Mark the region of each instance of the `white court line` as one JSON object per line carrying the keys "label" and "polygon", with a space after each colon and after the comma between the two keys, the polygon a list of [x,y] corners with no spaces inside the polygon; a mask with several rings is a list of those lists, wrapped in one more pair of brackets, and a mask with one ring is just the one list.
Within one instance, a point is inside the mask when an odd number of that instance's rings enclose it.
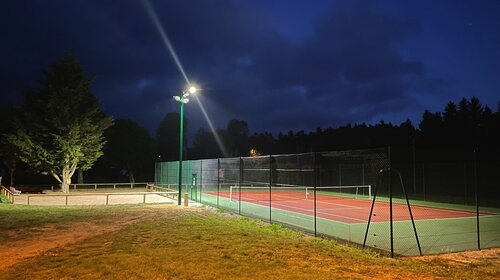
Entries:
{"label": "white court line", "polygon": [[323,211],[340,210],[344,211],[345,210],[356,210],[363,209],[365,208],[353,207],[337,208],[321,208],[317,207],[317,210]]}
{"label": "white court line", "polygon": [[[411,205],[413,213],[415,208],[425,208],[422,210],[429,210],[447,212],[455,213],[470,214],[474,214],[476,213],[472,210],[455,209],[451,209],[441,208],[436,206],[416,205]],[[388,209],[391,207],[389,206],[377,206],[377,203],[382,203],[388,205],[389,205],[389,202],[383,201],[376,201],[374,208],[375,209]],[[333,203],[321,201],[317,201],[317,203],[321,203],[335,205],[345,205],[347,204],[337,203]],[[406,210],[408,206],[404,203],[393,202],[394,204],[400,206],[404,206]],[[486,215],[495,215],[493,214],[483,214],[483,216]],[[367,207],[371,207],[371,204]],[[349,199],[353,199],[351,198],[346,198]],[[359,208],[363,208],[365,207],[361,207]]]}
{"label": "white court line", "polygon": [[[319,213],[330,216],[339,217],[347,219],[359,221],[366,222],[366,220],[359,219],[345,216],[328,213],[320,212],[317,211],[317,215]],[[312,212],[315,210],[310,210],[298,207],[290,206],[278,203],[274,203],[271,205],[279,205],[291,208],[299,209],[304,210],[308,212]],[[285,209],[280,209],[283,210]]]}

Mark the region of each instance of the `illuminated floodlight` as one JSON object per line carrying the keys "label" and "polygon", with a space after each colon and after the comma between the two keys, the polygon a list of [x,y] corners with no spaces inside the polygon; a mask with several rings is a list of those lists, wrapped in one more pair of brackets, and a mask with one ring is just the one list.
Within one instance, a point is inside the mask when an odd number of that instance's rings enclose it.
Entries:
{"label": "illuminated floodlight", "polygon": [[184,104],[186,104],[190,101],[187,97],[191,94],[193,94],[198,90],[192,85],[189,89],[182,92],[182,95],[178,96],[173,96],[174,100],[180,104],[180,122],[179,129],[180,127],[179,136],[179,156],[178,179],[178,205],[181,205],[182,187],[182,172],[183,150],[183,134]]}

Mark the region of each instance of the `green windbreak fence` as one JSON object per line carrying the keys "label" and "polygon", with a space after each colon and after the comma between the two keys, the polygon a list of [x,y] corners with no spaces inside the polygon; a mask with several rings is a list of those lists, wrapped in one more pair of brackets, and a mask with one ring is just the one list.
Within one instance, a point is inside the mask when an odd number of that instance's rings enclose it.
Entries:
{"label": "green windbreak fence", "polygon": [[[317,235],[339,239],[388,252],[393,255],[411,256],[487,248],[500,246],[500,186],[498,178],[500,163],[496,158],[481,157],[479,153],[447,152],[409,151],[386,148],[375,149],[280,155],[194,160],[183,161],[182,193],[188,193],[191,200],[269,222],[281,224]],[[178,162],[157,162],[155,177],[156,184],[178,189]]]}

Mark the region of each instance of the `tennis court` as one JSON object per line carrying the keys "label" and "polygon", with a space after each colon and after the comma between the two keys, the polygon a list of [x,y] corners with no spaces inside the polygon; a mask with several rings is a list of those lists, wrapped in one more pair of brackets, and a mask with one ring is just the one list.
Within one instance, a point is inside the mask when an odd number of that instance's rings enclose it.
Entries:
{"label": "tennis court", "polygon": [[[326,194],[318,191],[316,195],[316,217],[314,217],[314,195],[305,197],[305,194],[294,191],[273,190],[261,191],[251,190],[247,191],[243,188],[241,193],[235,190],[231,191],[206,191],[199,194],[202,203],[208,204],[246,216],[258,218],[274,223],[279,223],[320,235],[363,245],[372,201],[368,196],[352,197],[348,194],[338,195]],[[476,214],[473,209],[459,209],[456,205],[415,201],[411,201],[411,208],[423,255],[430,254],[477,249]],[[395,198],[393,202],[393,217],[394,234],[393,245],[397,255],[413,256],[420,254],[418,248],[407,205],[404,200]],[[387,197],[377,198],[374,205],[371,223],[367,237],[366,245],[373,248],[389,251],[391,247],[390,236],[390,207]],[[500,209],[490,209],[480,212],[481,242],[483,248],[500,246]],[[206,189],[216,189],[216,186],[205,186]]]}
{"label": "tennis court", "polygon": [[[243,202],[268,207],[271,205],[275,208],[296,213],[313,216],[314,214],[314,193],[310,192],[315,189],[311,187],[304,187],[303,190],[281,190],[274,188],[271,192],[267,190],[249,187],[244,187],[240,188],[235,185],[231,192],[219,192],[219,197],[229,199],[234,203],[238,203],[239,199]],[[350,197],[346,195],[329,194],[324,191],[319,191],[316,195],[316,216],[322,218],[350,224],[361,223],[366,223],[370,210],[372,202],[369,197],[363,196],[356,198]],[[476,217],[476,213],[472,211],[413,205],[411,208],[414,220],[423,220]],[[372,217],[372,222],[390,222],[389,211],[390,206],[388,202],[382,201],[377,201],[374,206],[374,211]],[[396,203],[393,203],[393,221],[408,221],[411,219],[406,203]],[[205,192],[206,195],[218,196],[216,192]],[[492,213],[480,213],[480,215],[496,215]]]}
{"label": "tennis court", "polygon": [[[260,219],[272,223],[281,224],[317,235],[343,240],[400,255],[411,256],[480,249],[500,246],[500,211],[494,190],[498,189],[498,181],[494,180],[496,173],[495,168],[482,167],[479,179],[472,181],[475,177],[471,163],[462,165],[461,169],[455,168],[457,164],[426,164],[421,177],[411,175],[411,168],[402,169],[401,173],[393,170],[390,149],[344,151],[252,157],[191,160],[183,163],[183,190],[195,201],[246,216]],[[155,182],[175,188],[178,181],[178,162],[163,162],[156,165]],[[479,196],[473,196],[475,182],[480,182]],[[409,198],[413,219],[411,219],[406,194]],[[374,204],[372,198],[378,191]],[[389,203],[391,195],[393,204]],[[413,187],[408,191],[408,185]]]}

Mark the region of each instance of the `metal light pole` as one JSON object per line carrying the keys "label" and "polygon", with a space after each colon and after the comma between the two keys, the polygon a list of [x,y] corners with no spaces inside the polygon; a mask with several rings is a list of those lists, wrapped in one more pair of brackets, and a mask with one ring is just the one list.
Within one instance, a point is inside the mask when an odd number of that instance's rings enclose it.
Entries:
{"label": "metal light pole", "polygon": [[182,172],[183,150],[183,132],[184,104],[188,103],[190,99],[186,98],[191,94],[194,94],[197,90],[195,87],[191,86],[188,91],[183,91],[182,95],[180,96],[173,96],[174,100],[180,103],[180,122],[179,149],[178,184],[178,205],[181,205],[182,189]]}

